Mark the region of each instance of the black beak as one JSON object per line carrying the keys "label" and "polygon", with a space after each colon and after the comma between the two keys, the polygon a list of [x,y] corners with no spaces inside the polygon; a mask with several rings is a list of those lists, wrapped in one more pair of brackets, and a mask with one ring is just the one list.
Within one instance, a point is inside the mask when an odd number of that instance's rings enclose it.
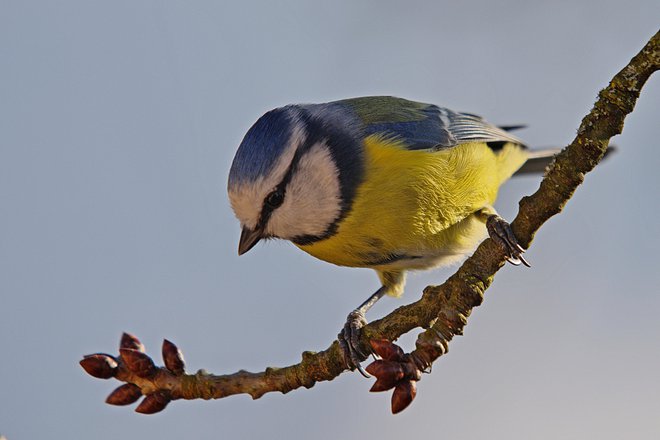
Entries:
{"label": "black beak", "polygon": [[243,227],[240,238],[239,242],[238,251],[238,256],[242,255],[247,252],[251,249],[259,242],[262,237],[262,231],[259,229],[252,230],[246,227]]}

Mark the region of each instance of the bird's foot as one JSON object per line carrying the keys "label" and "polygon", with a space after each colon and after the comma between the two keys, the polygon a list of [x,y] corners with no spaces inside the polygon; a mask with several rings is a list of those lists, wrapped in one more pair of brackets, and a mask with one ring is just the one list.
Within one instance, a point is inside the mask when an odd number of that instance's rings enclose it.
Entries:
{"label": "bird's foot", "polygon": [[522,255],[525,251],[518,242],[511,228],[510,224],[501,217],[497,215],[490,215],[487,220],[486,224],[489,236],[505,250],[506,256],[506,260],[510,263],[517,266],[523,264],[528,267],[531,267]]}
{"label": "bird's foot", "polygon": [[353,370],[357,369],[366,379],[372,376],[361,366],[361,362],[365,360],[369,355],[369,353],[364,353],[360,348],[360,338],[361,330],[367,323],[364,311],[357,309],[349,314],[343,328],[338,335],[338,340],[344,356],[345,362],[349,369]]}

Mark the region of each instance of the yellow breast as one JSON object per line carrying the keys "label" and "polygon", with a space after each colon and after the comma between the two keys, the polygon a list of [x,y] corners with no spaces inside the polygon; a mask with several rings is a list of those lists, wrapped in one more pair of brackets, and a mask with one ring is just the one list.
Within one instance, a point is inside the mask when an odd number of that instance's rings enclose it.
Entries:
{"label": "yellow breast", "polygon": [[[514,173],[526,160],[527,152],[515,144],[506,144],[497,154],[484,143],[469,143],[439,151],[407,150],[395,141],[382,139],[376,135],[365,139],[365,174],[363,182],[358,189],[350,211],[340,224],[336,234],[326,239],[299,247],[315,257],[338,265],[360,267],[386,268],[398,259],[399,267],[423,267],[436,264],[431,261],[473,246],[484,236],[485,228],[478,222],[471,221],[472,214],[484,207],[494,203],[500,185]],[[402,260],[401,256],[411,257]]]}

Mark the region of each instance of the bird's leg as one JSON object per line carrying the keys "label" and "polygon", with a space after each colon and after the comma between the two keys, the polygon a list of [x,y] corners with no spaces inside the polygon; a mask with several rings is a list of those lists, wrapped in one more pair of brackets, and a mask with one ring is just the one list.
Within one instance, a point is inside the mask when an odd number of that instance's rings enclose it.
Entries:
{"label": "bird's leg", "polygon": [[360,362],[367,358],[369,354],[363,352],[359,349],[361,328],[367,324],[366,313],[375,303],[387,293],[387,287],[382,286],[364,302],[357,308],[350,313],[342,330],[338,335],[338,341],[343,352],[346,364],[352,370],[357,368],[363,376],[368,378],[372,376],[365,371]]}
{"label": "bird's leg", "polygon": [[521,263],[528,267],[531,267],[522,255],[525,251],[518,242],[511,228],[510,224],[496,213],[492,207],[488,207],[481,210],[476,214],[485,222],[489,236],[505,250],[506,256],[506,260],[513,265],[520,265]]}

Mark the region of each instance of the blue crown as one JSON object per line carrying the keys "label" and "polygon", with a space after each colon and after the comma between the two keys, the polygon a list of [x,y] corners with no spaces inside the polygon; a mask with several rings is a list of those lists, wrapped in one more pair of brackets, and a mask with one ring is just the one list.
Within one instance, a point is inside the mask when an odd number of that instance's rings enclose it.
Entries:
{"label": "blue crown", "polygon": [[270,110],[260,118],[247,132],[238,149],[232,164],[229,175],[229,188],[241,183],[254,181],[258,178],[267,174],[287,146],[293,132],[291,108],[287,107]]}

